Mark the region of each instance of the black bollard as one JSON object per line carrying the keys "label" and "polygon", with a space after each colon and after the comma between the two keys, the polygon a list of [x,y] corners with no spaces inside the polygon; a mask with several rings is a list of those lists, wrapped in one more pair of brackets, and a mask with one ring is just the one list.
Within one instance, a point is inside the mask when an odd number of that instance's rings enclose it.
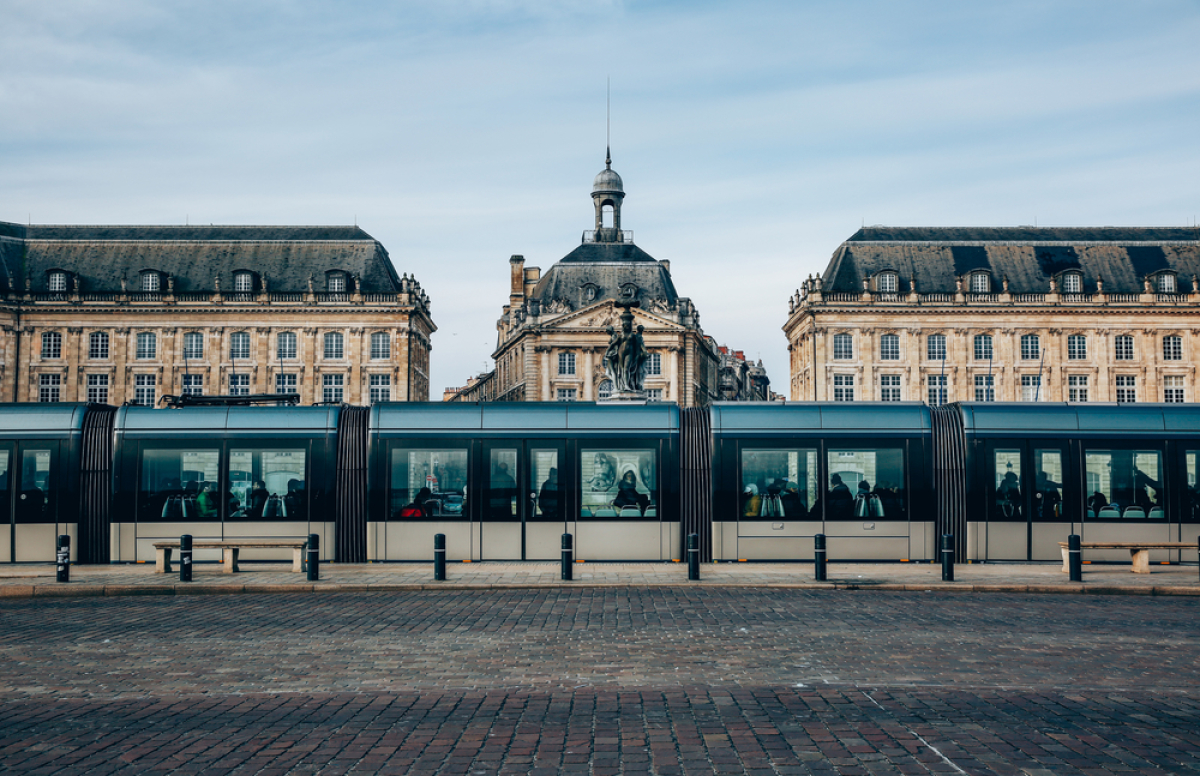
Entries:
{"label": "black bollard", "polygon": [[814,555],[815,577],[815,581],[827,581],[827,562],[826,535],[819,533],[814,536]]}
{"label": "black bollard", "polygon": [[572,535],[569,533],[563,533],[561,539],[562,550],[561,551],[561,579],[568,581],[572,580],[574,558],[573,557],[573,546]]}
{"label": "black bollard", "polygon": [[941,545],[942,575],[942,581],[954,581],[954,536],[951,534],[943,534]]}
{"label": "black bollard", "polygon": [[[1198,544],[1198,550],[1200,550],[1200,537],[1198,537],[1197,546]],[[1198,565],[1200,565],[1199,563]]]}
{"label": "black bollard", "polygon": [[319,534],[310,534],[308,539],[307,552],[307,581],[319,581]]}
{"label": "black bollard", "polygon": [[58,535],[57,542],[56,565],[57,565],[56,576],[57,582],[65,583],[69,582],[70,572],[70,535]]}
{"label": "black bollard", "polygon": [[1076,582],[1082,582],[1082,566],[1080,536],[1076,534],[1072,534],[1068,536],[1068,559],[1069,581]]}
{"label": "black bollard", "polygon": [[446,538],[445,534],[435,534],[434,541],[434,576],[435,580],[440,581],[446,580]]}
{"label": "black bollard", "polygon": [[699,536],[695,532],[687,535],[688,571],[688,580],[700,580],[699,559]]}
{"label": "black bollard", "polygon": [[179,580],[182,582],[188,582],[192,581],[193,564],[193,539],[192,535],[185,534],[180,536],[180,557]]}

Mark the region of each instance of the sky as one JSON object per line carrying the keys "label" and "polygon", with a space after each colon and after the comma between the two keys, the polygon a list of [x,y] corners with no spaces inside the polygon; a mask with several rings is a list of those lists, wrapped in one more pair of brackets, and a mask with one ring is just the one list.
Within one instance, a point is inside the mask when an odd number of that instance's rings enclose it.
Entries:
{"label": "sky", "polygon": [[[312,0],[0,0],[0,220],[49,224],[358,224],[386,247],[399,272],[417,276],[431,298],[434,323],[431,398],[489,368],[513,253],[544,270],[572,250],[592,223],[591,180],[603,167],[606,138],[625,186],[622,224],[654,258],[669,259],[677,290],[696,304],[706,334],[764,364],[776,390],[786,394],[788,296],[864,223],[898,226],[1183,226],[1200,217],[1200,0],[979,2],[480,0],[316,2]],[[611,95],[610,134],[606,137],[606,88]]]}

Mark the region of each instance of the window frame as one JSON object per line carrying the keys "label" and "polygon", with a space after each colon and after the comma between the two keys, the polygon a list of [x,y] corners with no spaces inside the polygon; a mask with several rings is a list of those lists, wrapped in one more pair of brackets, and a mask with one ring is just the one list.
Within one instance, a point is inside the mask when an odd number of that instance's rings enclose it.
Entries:
{"label": "window frame", "polygon": [[40,358],[44,360],[57,360],[62,358],[62,333],[58,331],[46,331],[41,334]]}
{"label": "window frame", "polygon": [[900,338],[898,334],[892,333],[885,333],[880,336],[880,361],[900,361]]}
{"label": "window frame", "polygon": [[929,361],[941,362],[946,360],[948,356],[947,334],[934,332],[926,335],[926,360]]}
{"label": "window frame", "polygon": [[335,331],[324,332],[322,339],[322,346],[323,358],[326,360],[343,360],[345,357],[345,337],[343,333]]}
{"label": "window frame", "polygon": [[[135,360],[152,360],[157,359],[158,352],[157,347],[157,337],[155,332],[138,332],[135,337]],[[144,355],[143,342],[149,342],[149,355]]]}
{"label": "window frame", "polygon": [[1163,337],[1163,341],[1162,348],[1164,361],[1183,361],[1183,339],[1180,335],[1168,334]]}
{"label": "window frame", "polygon": [[392,357],[391,337],[389,332],[372,332],[370,340],[370,360],[390,360]]}
{"label": "window frame", "polygon": [[89,333],[88,344],[88,360],[109,360],[110,356],[110,338],[107,332],[99,331],[93,331]]}
{"label": "window frame", "polygon": [[[297,360],[299,351],[298,344],[299,339],[295,332],[289,331],[281,331],[276,334],[276,357],[278,361],[293,360]],[[289,345],[285,351],[285,343]]]}
{"label": "window frame", "polygon": [[1068,334],[1067,341],[1068,361],[1076,361],[1087,360],[1088,356],[1088,349],[1087,336],[1081,333]]}
{"label": "window frame", "polygon": [[994,361],[994,339],[992,334],[981,333],[973,336],[973,352],[974,360],[979,361]]}
{"label": "window frame", "polygon": [[1133,335],[1127,334],[1119,334],[1114,336],[1114,361],[1131,361],[1136,360],[1136,356],[1135,343]]}
{"label": "window frame", "polygon": [[1020,360],[1025,361],[1035,361],[1041,359],[1042,349],[1040,339],[1040,335],[1036,333],[1028,333],[1021,335],[1019,344],[1020,348]]}
{"label": "window frame", "polygon": [[[250,360],[252,352],[252,339],[248,331],[235,331],[230,336],[230,359],[235,360],[239,359]],[[244,343],[244,350],[238,347],[239,342]]]}
{"label": "window frame", "polygon": [[832,342],[832,358],[836,361],[848,361],[854,359],[853,335],[845,332],[838,332],[833,335]]}

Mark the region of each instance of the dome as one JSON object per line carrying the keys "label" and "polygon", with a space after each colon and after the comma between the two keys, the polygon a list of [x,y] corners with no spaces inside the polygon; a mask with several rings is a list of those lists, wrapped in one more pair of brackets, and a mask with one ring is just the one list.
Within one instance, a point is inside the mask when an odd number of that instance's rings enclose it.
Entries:
{"label": "dome", "polygon": [[609,167],[598,174],[595,178],[593,186],[593,193],[623,192],[623,185],[621,177]]}

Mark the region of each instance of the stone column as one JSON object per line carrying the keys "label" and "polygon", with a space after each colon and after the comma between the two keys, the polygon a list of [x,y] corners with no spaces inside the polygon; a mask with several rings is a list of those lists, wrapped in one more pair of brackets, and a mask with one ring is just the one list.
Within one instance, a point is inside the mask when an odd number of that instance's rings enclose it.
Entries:
{"label": "stone column", "polygon": [[[110,379],[109,394],[109,403],[118,406],[130,397],[126,396],[128,367],[135,360],[136,350],[130,348],[131,337],[136,343],[136,335],[127,327],[121,327],[114,330],[111,345],[114,368]],[[129,356],[132,350],[134,357]]]}
{"label": "stone column", "polygon": [[878,399],[876,388],[877,379],[875,373],[874,357],[875,353],[875,330],[870,327],[860,329],[859,348],[859,383],[857,395],[857,399],[863,401],[872,401]]}
{"label": "stone column", "polygon": [[255,365],[252,382],[251,393],[269,393],[274,392],[274,387],[270,378],[271,374],[270,366],[273,353],[271,335],[272,331],[270,327],[257,327],[253,330],[257,338],[254,343],[253,358]]}
{"label": "stone column", "polygon": [[582,401],[594,401],[593,369],[594,349],[590,347],[582,348],[583,358],[583,370]]}
{"label": "stone column", "polygon": [[541,391],[541,401],[552,401],[550,380],[551,356],[550,348],[546,346],[536,346],[535,351],[540,353]]}
{"label": "stone column", "polygon": [[68,333],[63,352],[68,369],[62,379],[62,385],[60,397],[63,402],[79,401],[80,389],[80,383],[83,379],[82,375],[81,362],[87,354],[87,349],[80,344],[84,339],[83,329],[79,327],[68,327]]}
{"label": "stone column", "polygon": [[1095,360],[1097,367],[1095,381],[1096,385],[1091,387],[1089,398],[1092,401],[1108,402],[1116,399],[1114,380],[1110,371],[1109,354],[1110,343],[1107,331],[1097,329],[1091,339],[1091,343],[1095,349]]}
{"label": "stone column", "polygon": [[669,370],[670,368],[670,399],[678,403],[683,404],[679,394],[680,378],[680,370],[679,355],[681,348],[677,345],[670,347]]}
{"label": "stone column", "polygon": [[369,398],[369,392],[362,384],[364,379],[361,367],[365,351],[364,346],[364,327],[354,327],[349,330],[347,338],[347,350],[346,355],[350,362],[349,374],[344,378],[347,384],[345,388],[345,400],[350,403],[357,404],[364,403],[363,398],[365,393]]}
{"label": "stone column", "polygon": [[321,400],[322,396],[321,376],[316,368],[318,348],[322,344],[319,330],[313,326],[302,329],[303,338],[301,345],[303,352],[300,356],[301,365],[297,378],[302,404],[312,404]]}

